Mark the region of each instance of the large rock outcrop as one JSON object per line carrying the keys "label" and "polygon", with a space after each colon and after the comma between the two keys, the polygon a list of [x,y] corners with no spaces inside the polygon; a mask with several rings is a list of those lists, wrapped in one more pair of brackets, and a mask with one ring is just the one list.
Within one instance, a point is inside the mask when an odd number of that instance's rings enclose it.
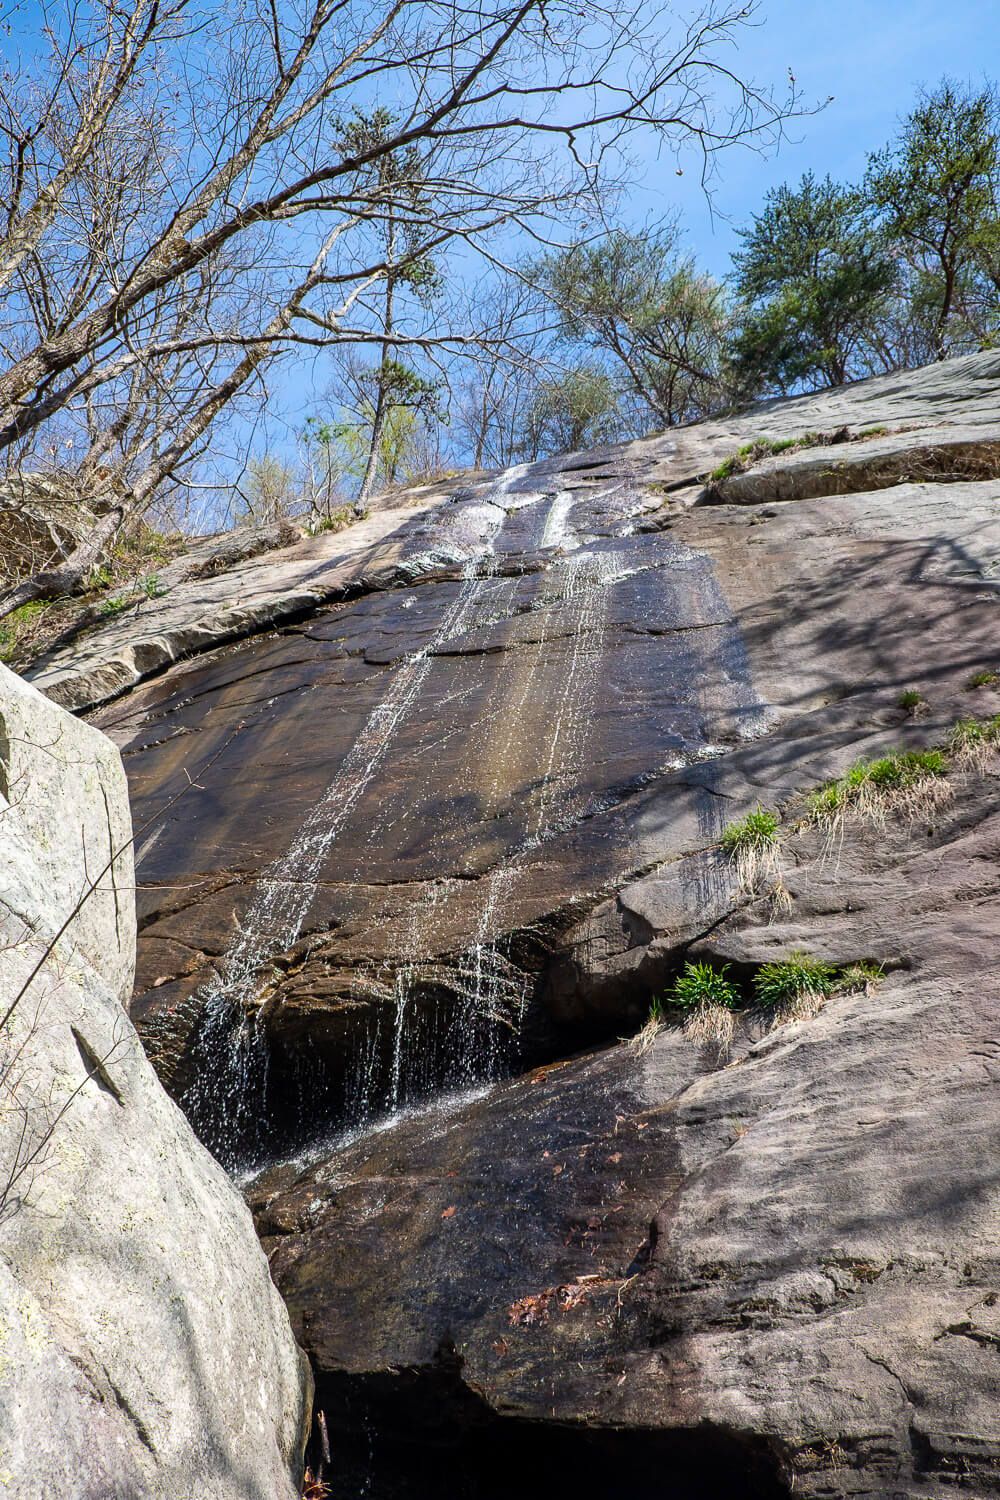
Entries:
{"label": "large rock outcrop", "polygon": [[[886,978],[870,991],[835,996],[815,1019],[768,1028],[748,1021],[724,1058],[670,1026],[643,1052],[628,1042],[520,1079],[266,1173],[251,1191],[274,1274],[319,1375],[317,1399],[343,1444],[348,1483],[374,1471],[374,1495],[432,1497],[446,1471],[456,1496],[544,1495],[558,1482],[610,1497],[626,1472],[650,1493],[668,1496],[988,1496],[1000,1491],[1000,1206],[996,1196],[1000,891],[1000,761],[986,774],[960,771],[931,825],[850,826],[834,845],[814,829],[789,835],[784,852],[792,913],[776,919],[766,899],[733,913],[686,952],[732,963],[737,973],[800,948],[842,965],[864,957],[886,965]],[[661,933],[684,919],[676,885],[654,876],[623,892],[621,909]],[[709,882],[711,855],[689,877]]]}
{"label": "large rock outcrop", "polygon": [[[336,1493],[388,1496],[619,1493],[623,1468],[654,1494],[910,1496],[1000,1492],[995,1194],[998,784],[996,757],[953,758],[940,802],[826,834],[804,819],[804,795],[865,756],[947,743],[955,720],[999,712],[1000,357],[992,353],[411,497],[356,531],[303,543],[172,593],[38,668],[39,684],[94,716],[122,747],[142,836],[137,1023],[159,1070],[228,1162],[280,1157],[249,1189],[276,1276],[313,1363],[338,1462]],[[725,1059],[668,1027],[645,1054],[620,1044],[688,955],[715,956],[745,983],[762,961],[799,948],[832,961],[884,964],[882,984],[833,999],[814,1018],[772,1029],[747,1021]],[[761,802],[782,814],[785,903],[749,896],[717,845],[723,827]]]}
{"label": "large rock outcrop", "polygon": [[310,1381],[241,1199],[161,1087],[126,1014],[134,970],[134,884],[130,820],[121,759],[109,742],[0,666],[0,938],[3,954],[0,996],[0,1490],[13,1497],[49,1493],[81,1500],[182,1500],[273,1500],[296,1495]]}

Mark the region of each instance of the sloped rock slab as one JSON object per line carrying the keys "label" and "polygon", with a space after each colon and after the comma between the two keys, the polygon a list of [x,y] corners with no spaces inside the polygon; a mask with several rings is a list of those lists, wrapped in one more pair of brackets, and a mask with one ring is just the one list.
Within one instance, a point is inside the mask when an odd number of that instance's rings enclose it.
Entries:
{"label": "sloped rock slab", "polygon": [[[275,1276],[318,1373],[318,1400],[341,1441],[343,1494],[349,1494],[356,1462],[374,1466],[373,1494],[429,1496],[445,1471],[452,1495],[546,1494],[567,1473],[598,1497],[619,1494],[623,1473],[665,1495],[935,1496],[1000,1493],[1000,1239],[997,996],[1000,991],[1000,763],[986,773],[956,773],[951,801],[927,824],[848,829],[835,845],[814,831],[790,835],[783,853],[794,915],[777,921],[765,902],[735,913],[689,951],[732,963],[736,975],[798,946],[842,964],[864,957],[887,966],[876,990],[833,997],[815,1019],[774,1027],[748,1020],[725,1059],[667,1027],[645,1053],[627,1044],[536,1073],[468,1101],[459,1100],[265,1173],[249,1191]],[[628,895],[654,935],[680,920],[666,890]]]}

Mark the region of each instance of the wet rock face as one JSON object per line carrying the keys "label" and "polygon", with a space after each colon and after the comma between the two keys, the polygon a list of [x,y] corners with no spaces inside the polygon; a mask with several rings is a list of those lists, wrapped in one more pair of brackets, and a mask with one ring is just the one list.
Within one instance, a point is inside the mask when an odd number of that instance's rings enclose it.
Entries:
{"label": "wet rock face", "polygon": [[[998,663],[998,357],[989,354],[415,497],[353,529],[194,581],[93,637],[84,657],[43,662],[38,681],[94,715],[123,748],[136,811],[141,929],[135,1019],[159,1071],[227,1163],[279,1158],[249,1190],[275,1273],[315,1368],[345,1494],[433,1495],[440,1475],[416,1454],[432,1445],[456,1495],[553,1494],[556,1474],[616,1495],[623,1469],[669,1494],[936,1496],[998,1492],[994,1161],[997,888],[997,762],[952,770],[950,799],[924,818],[845,827],[834,842],[802,827],[803,795],[865,756],[944,743],[956,718],[1000,713],[996,688],[969,684]],[[842,965],[863,958],[887,966],[879,989],[833,999],[817,1017],[774,1031],[744,1027],[726,1060],[668,1029],[644,1055],[618,1045],[689,953],[728,961],[736,978],[798,947]],[[788,910],[742,892],[717,844],[723,826],[761,803],[782,811]],[[711,472],[750,440],[837,434],[718,480]],[[906,688],[923,695],[917,716],[899,702]]]}
{"label": "wet rock face", "polygon": [[[268,1109],[284,1124],[297,1087],[319,1112],[362,1111],[496,1071],[512,1051],[512,1033],[563,926],[637,863],[624,810],[669,764],[681,766],[761,728],[740,638],[706,556],[665,533],[634,535],[634,516],[658,503],[626,477],[593,484],[581,495],[543,471],[494,487],[492,502],[463,501],[403,541],[394,586],[343,602],[294,626],[168,674],[102,713],[99,720],[125,747],[139,824],[178,791],[181,801],[140,841],[142,942],[135,1016],[164,1076],[181,1093],[197,1088],[199,996],[220,956],[239,973],[239,1000],[258,1007],[272,1044],[268,1097],[245,1111],[248,1125],[260,1126]],[[536,1003],[523,1045],[541,1047],[553,1022]],[[696,814],[704,841],[718,826],[712,796],[703,794]]]}
{"label": "wet rock face", "polygon": [[533,1073],[468,1100],[456,1099],[350,1143],[317,1145],[305,1159],[268,1170],[249,1190],[273,1272],[318,1373],[318,1401],[343,1459],[345,1496],[356,1462],[374,1473],[375,1493],[423,1495],[429,1443],[457,1496],[499,1493],[519,1473],[529,1495],[542,1494],[561,1468],[590,1478],[589,1494],[618,1495],[623,1471],[648,1477],[652,1493],[837,1496],[996,1494],[1000,1485],[997,1352],[1000,1265],[995,1170],[997,1146],[996,936],[1000,922],[1000,758],[987,771],[958,772],[931,825],[849,826],[835,845],[813,830],[789,836],[783,855],[793,909],[782,918],[765,899],[735,912],[689,951],[732,963],[734,974],[800,947],[839,964],[867,956],[887,968],[876,990],[833,997],[813,1020],[770,1028],[748,1020],[724,1059],[668,1026],[644,1053],[628,1043]]}
{"label": "wet rock face", "polygon": [[[899,724],[901,687],[950,681],[994,660],[996,482],[980,476],[995,466],[997,359],[991,356],[768,409],[747,417],[434,492],[336,537],[323,537],[170,591],[153,626],[118,621],[77,664],[44,663],[38,680],[71,701],[104,685],[252,622],[260,633],[181,663],[102,709],[96,719],[123,747],[141,830],[138,1025],[160,1072],[225,1160],[235,1161],[334,1121],[355,1122],[444,1086],[460,1086],[612,1034],[638,1020],[677,951],[729,908],[733,885],[717,861],[690,881],[691,858],[714,841],[732,812],[821,779],[834,753]],[[699,481],[749,437],[826,431],[839,437],[835,447],[806,446],[708,489]],[[670,889],[668,930],[627,894],[648,871]],[[902,483],[909,444],[921,474],[931,454],[962,454],[923,483]],[[233,1016],[255,1015],[255,1037],[232,1038]],[[727,486],[757,487],[726,501]]]}

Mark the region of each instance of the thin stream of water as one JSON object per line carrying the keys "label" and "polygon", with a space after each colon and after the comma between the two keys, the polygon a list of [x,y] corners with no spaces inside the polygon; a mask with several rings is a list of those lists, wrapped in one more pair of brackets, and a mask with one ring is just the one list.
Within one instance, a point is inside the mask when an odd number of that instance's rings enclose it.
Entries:
{"label": "thin stream of water", "polygon": [[[260,1154],[268,1136],[268,1047],[255,1005],[273,959],[293,946],[302,933],[332,846],[365,795],[426,685],[435,654],[460,635],[510,618],[517,602],[518,579],[498,579],[496,541],[504,523],[502,508],[539,507],[536,547],[559,549],[531,605],[541,620],[541,650],[552,621],[571,613],[571,648],[537,755],[539,794],[534,818],[521,843],[486,877],[472,944],[453,977],[458,997],[435,1009],[421,991],[418,959],[452,883],[449,879],[429,882],[424,902],[416,907],[392,963],[389,1003],[367,1007],[370,1018],[357,1034],[349,1112],[358,1124],[398,1112],[432,1087],[468,1088],[504,1074],[514,1056],[527,997],[525,977],[511,959],[502,933],[527,859],[547,836],[550,823],[564,824],[587,798],[581,775],[601,659],[600,642],[614,581],[631,571],[612,547],[588,548],[571,528],[572,497],[560,490],[545,497],[529,490],[511,494],[524,469],[508,472],[487,498],[498,510],[494,528],[464,565],[460,587],[427,641],[393,668],[386,689],[338,769],[283,853],[262,873],[216,980],[203,991],[193,1083],[181,1101],[205,1142],[229,1168]],[[532,683],[525,672],[511,695],[503,676],[493,676],[488,702],[475,729],[497,767],[515,746]],[[392,818],[391,808],[380,803],[369,826],[368,841]],[[472,743],[465,750],[473,778],[481,763]]]}

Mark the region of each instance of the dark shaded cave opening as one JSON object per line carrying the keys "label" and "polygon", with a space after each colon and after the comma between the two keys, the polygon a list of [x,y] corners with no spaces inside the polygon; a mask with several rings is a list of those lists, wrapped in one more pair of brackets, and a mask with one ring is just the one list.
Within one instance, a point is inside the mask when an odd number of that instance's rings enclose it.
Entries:
{"label": "dark shaded cave opening", "polygon": [[318,1423],[307,1454],[314,1474],[321,1470],[332,1500],[498,1500],[552,1500],[580,1496],[593,1500],[617,1500],[631,1492],[653,1500],[788,1500],[790,1492],[778,1454],[760,1435],[739,1433],[706,1422],[692,1428],[669,1430],[599,1427],[498,1415],[453,1372],[437,1366],[430,1370],[404,1370],[366,1376],[322,1375],[317,1379],[316,1412],[324,1414],[330,1459],[324,1463]]}

